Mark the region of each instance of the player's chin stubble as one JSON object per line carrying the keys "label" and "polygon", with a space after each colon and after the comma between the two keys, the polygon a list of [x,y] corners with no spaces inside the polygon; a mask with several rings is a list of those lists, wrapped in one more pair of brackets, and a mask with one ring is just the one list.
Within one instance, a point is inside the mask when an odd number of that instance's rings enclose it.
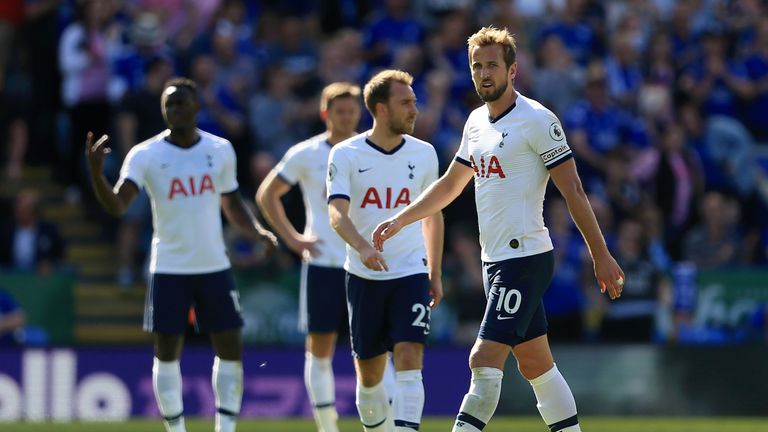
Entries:
{"label": "player's chin stubble", "polygon": [[499,99],[503,95],[509,85],[505,82],[497,88],[497,90],[489,94],[484,95],[482,92],[482,87],[476,87],[476,91],[478,95],[483,102],[493,102]]}

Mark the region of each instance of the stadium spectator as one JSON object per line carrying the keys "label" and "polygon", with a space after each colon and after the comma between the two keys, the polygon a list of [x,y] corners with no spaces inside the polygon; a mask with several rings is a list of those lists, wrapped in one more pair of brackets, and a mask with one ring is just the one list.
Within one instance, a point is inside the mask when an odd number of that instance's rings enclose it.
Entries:
{"label": "stadium spectator", "polygon": [[744,111],[745,122],[756,139],[764,143],[768,143],[768,125],[764,120],[763,114],[768,112],[768,17],[763,16],[758,25],[751,52],[745,61],[745,66],[749,77],[755,88],[755,97],[749,102],[747,107]]}
{"label": "stadium spectator", "polygon": [[385,0],[379,10],[375,11],[370,17],[369,23],[363,29],[363,36],[364,56],[370,72],[375,72],[379,69],[391,66],[400,50],[407,47],[421,45],[425,39],[425,32],[422,24],[409,13],[411,5],[407,0]]}
{"label": "stadium spectator", "polygon": [[581,98],[584,79],[584,69],[574,62],[570,53],[566,48],[559,36],[553,34],[545,37],[539,50],[539,64],[535,75],[533,91],[545,106],[550,106],[556,115],[564,115],[567,109]]}
{"label": "stadium spectator", "polygon": [[627,281],[624,287],[621,301],[606,304],[600,331],[600,340],[605,342],[638,343],[646,343],[654,341],[656,337],[656,315],[663,301],[671,300],[671,285],[647,255],[647,246],[644,241],[643,225],[636,220],[628,219],[619,224],[616,253],[616,258],[627,276]]}
{"label": "stadium spectator", "polygon": [[570,137],[570,144],[582,163],[578,167],[584,181],[585,188],[590,192],[594,191],[599,193],[604,182],[607,166],[606,155],[623,147],[642,147],[645,143],[645,128],[635,117],[613,104],[609,97],[605,72],[601,64],[594,62],[587,68],[585,98],[578,102],[567,111],[564,117],[565,131]]}
{"label": "stadium spectator", "polygon": [[[402,70],[384,70],[370,79],[364,89],[364,103],[374,119],[373,128],[331,149],[327,181],[328,211],[331,225],[347,244],[345,267],[350,330],[357,377],[357,406],[361,421],[367,431],[419,429],[425,397],[422,375],[424,345],[430,332],[430,314],[443,298],[442,277],[443,234],[444,225],[441,212],[435,211],[425,216],[425,222],[406,228],[407,234],[390,243],[387,253],[373,248],[370,241],[376,223],[417,198],[438,175],[438,159],[433,146],[411,136],[418,112],[412,87],[413,77]],[[392,351],[396,374],[396,385],[391,409],[382,383],[388,351]]]}
{"label": "stadium spectator", "polygon": [[684,241],[683,258],[696,264],[697,268],[701,270],[720,268],[736,265],[741,258],[742,248],[742,239],[736,225],[738,218],[738,203],[716,191],[711,191],[704,194],[699,210],[700,223],[692,228],[686,235]]}
{"label": "stadium spectator", "polygon": [[15,270],[33,272],[43,275],[49,274],[57,268],[64,255],[64,242],[59,233],[57,226],[41,218],[41,199],[39,193],[32,189],[26,189],[19,192],[15,200],[13,222],[5,227],[0,242],[0,264],[7,268]]}
{"label": "stadium spectator", "polygon": [[103,175],[104,159],[110,151],[104,144],[109,136],[103,135],[94,145],[91,131],[87,135],[85,151],[92,184],[98,200],[108,213],[115,216],[121,216],[136,198],[140,188],[146,188],[152,202],[153,218],[155,222],[150,265],[150,277],[144,329],[154,335],[153,384],[158,405],[168,432],[185,432],[181,375],[179,360],[190,306],[194,306],[196,319],[202,331],[208,331],[216,354],[212,374],[216,406],[216,431],[234,432],[242,398],[243,384],[241,328],[243,324],[237,292],[222,236],[221,214],[255,241],[263,243],[266,253],[275,248],[278,240],[261,226],[240,197],[236,177],[236,157],[229,141],[197,129],[197,117],[200,107],[198,89],[191,80],[179,78],[167,82],[161,97],[162,112],[168,128],[130,151],[124,160],[120,178],[114,188]]}
{"label": "stadium spectator", "polygon": [[450,304],[450,308],[455,309],[458,321],[456,331],[453,337],[453,341],[458,344],[471,344],[476,340],[477,329],[482,321],[485,304],[485,300],[482,289],[483,285],[482,267],[477,263],[480,252],[476,234],[471,233],[467,227],[459,225],[454,225],[445,238],[449,239],[443,266],[445,285],[445,301]]}
{"label": "stadium spectator", "polygon": [[544,307],[547,313],[548,329],[548,340],[555,342],[578,342],[586,339],[585,314],[587,303],[587,295],[584,291],[582,281],[589,269],[589,258],[588,253],[569,214],[566,202],[561,198],[550,197],[547,201],[545,220],[554,246],[554,271],[551,284],[543,296]]}
{"label": "stadium spectator", "polygon": [[60,39],[58,56],[60,71],[62,75],[61,95],[63,104],[67,108],[70,132],[58,166],[64,183],[68,186],[67,197],[71,203],[80,202],[81,190],[87,186],[82,163],[82,141],[90,127],[95,127],[95,133],[107,133],[111,122],[111,103],[123,95],[111,92],[109,85],[112,77],[112,64],[119,52],[121,42],[119,29],[114,19],[118,2],[95,0],[85,0],[77,4],[78,19],[64,29]]}

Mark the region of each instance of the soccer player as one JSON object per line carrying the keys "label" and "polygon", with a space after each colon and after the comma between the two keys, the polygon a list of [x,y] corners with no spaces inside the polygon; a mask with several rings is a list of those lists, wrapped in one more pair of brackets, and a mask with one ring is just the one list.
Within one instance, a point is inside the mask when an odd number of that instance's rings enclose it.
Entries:
{"label": "soccer player", "polygon": [[[357,378],[356,403],[365,431],[418,431],[424,403],[424,391],[421,372],[424,343],[429,332],[430,312],[442,299],[441,268],[443,241],[443,221],[441,211],[435,211],[421,223],[408,228],[407,235],[398,238],[385,254],[376,251],[368,240],[377,221],[392,216],[418,196],[438,177],[438,159],[433,146],[411,136],[418,112],[410,74],[396,70],[385,70],[372,77],[364,89],[364,102],[374,119],[372,129],[336,145],[330,152],[327,182],[330,224],[346,242],[347,257],[344,264],[351,335]],[[392,415],[382,381],[389,350],[394,352],[396,383]]]}
{"label": "soccer player", "polygon": [[571,215],[587,243],[593,260],[595,275],[603,292],[607,291],[611,299],[620,297],[625,276],[608,250],[578,176],[572,155],[557,117],[539,103],[516,92],[513,85],[516,73],[515,39],[505,30],[485,26],[468,39],[468,53],[472,78],[477,92],[484,104],[469,115],[455,159],[445,174],[414,202],[394,216],[378,225],[373,234],[373,245],[381,252],[385,241],[411,224],[440,210],[456,198],[470,179],[474,178],[487,305],[477,339],[469,358],[472,375],[469,392],[464,396],[453,432],[481,431],[492,417],[499,399],[504,365],[510,352],[517,358],[519,372],[532,384],[539,412],[551,431],[580,431],[575,402],[569,387],[554,363],[547,339],[547,323],[541,298],[553,274],[553,246],[542,218],[544,194],[550,175],[566,201]]}
{"label": "soccer player", "polygon": [[[334,376],[331,364],[339,329],[347,324],[344,262],[346,255],[345,243],[331,227],[329,222],[325,183],[329,153],[334,145],[357,134],[356,130],[361,114],[359,86],[338,81],[325,87],[321,93],[320,114],[327,126],[325,132],[293,146],[262,183],[256,195],[256,200],[266,218],[288,248],[302,257],[300,301],[300,329],[307,333],[304,375],[306,388],[313,407],[313,413],[319,432],[338,432]],[[298,233],[287,217],[280,198],[297,182],[301,188],[306,212],[306,224],[303,234]],[[389,361],[384,384],[395,381]]]}
{"label": "soccer player", "polygon": [[239,196],[235,173],[236,158],[232,145],[226,140],[197,129],[199,97],[195,83],[188,79],[178,78],[167,82],[161,96],[161,108],[168,129],[131,149],[124,161],[118,182],[113,188],[102,173],[105,156],[111,151],[104,144],[108,138],[105,134],[94,145],[92,133],[88,133],[85,150],[92,184],[98,200],[107,212],[115,216],[123,215],[142,187],[146,189],[152,203],[154,232],[151,251],[150,274],[143,328],[154,335],[153,385],[159,409],[168,432],[185,432],[182,398],[182,384],[179,360],[190,306],[194,305],[199,327],[209,332],[216,356],[213,363],[212,378],[216,407],[215,432],[233,432],[241,403],[243,374],[241,328],[243,324],[238,297],[222,237],[221,209],[230,222],[269,251],[277,247],[276,237],[260,225]]}

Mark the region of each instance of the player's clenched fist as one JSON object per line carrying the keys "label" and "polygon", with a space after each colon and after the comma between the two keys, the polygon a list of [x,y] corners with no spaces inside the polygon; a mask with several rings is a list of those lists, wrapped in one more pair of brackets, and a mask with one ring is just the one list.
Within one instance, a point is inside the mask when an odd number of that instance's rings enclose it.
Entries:
{"label": "player's clenched fist", "polygon": [[383,246],[384,242],[399,232],[402,226],[397,219],[391,219],[380,223],[372,233],[372,242],[376,250],[380,252],[383,251]]}

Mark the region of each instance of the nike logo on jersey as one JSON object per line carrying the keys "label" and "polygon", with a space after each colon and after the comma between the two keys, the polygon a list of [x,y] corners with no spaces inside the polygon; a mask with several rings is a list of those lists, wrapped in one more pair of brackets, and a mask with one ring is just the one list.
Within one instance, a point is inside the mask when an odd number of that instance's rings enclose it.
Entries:
{"label": "nike logo on jersey", "polygon": [[506,320],[513,319],[516,317],[510,316],[503,316],[499,314],[498,316],[497,314],[497,320]]}
{"label": "nike logo on jersey", "polygon": [[358,173],[362,173],[368,171],[372,169],[372,167],[364,169],[358,169]]}

